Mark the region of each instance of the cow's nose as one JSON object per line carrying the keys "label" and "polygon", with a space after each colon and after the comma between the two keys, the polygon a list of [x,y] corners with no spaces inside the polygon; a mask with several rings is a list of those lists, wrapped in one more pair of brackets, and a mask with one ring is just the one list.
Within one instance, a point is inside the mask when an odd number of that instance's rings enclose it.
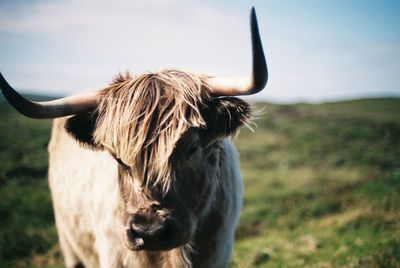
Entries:
{"label": "cow's nose", "polygon": [[172,220],[167,219],[161,223],[156,222],[152,223],[134,222],[134,220],[131,224],[131,240],[134,245],[138,250],[143,249],[156,249],[164,246],[176,235],[176,231],[175,225]]}

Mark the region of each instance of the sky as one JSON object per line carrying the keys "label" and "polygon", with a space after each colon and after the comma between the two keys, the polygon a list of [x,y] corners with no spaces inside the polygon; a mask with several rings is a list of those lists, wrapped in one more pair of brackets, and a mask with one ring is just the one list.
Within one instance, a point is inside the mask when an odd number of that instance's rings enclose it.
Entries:
{"label": "sky", "polygon": [[57,95],[66,95],[99,88],[109,83],[115,74],[129,70],[133,73],[155,72],[167,68],[174,68],[190,72],[218,75],[248,75],[251,69],[250,44],[248,18],[250,4],[255,6],[269,70],[269,81],[265,89],[251,98],[282,103],[305,102],[322,102],[363,97],[388,96],[400,96],[400,1],[396,0],[242,0],[197,0],[149,0],[143,1],[121,0],[0,0],[0,71],[10,84],[22,92]]}

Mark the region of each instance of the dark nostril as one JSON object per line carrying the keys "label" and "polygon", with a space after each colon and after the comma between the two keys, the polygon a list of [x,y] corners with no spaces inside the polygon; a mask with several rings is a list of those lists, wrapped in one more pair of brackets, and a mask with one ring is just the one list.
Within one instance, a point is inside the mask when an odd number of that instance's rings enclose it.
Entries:
{"label": "dark nostril", "polygon": [[130,230],[130,234],[133,239],[135,239],[139,238],[144,239],[149,235],[148,228],[147,226],[143,224],[139,224],[131,223]]}
{"label": "dark nostril", "polygon": [[130,247],[135,250],[139,250],[143,249],[145,242],[144,244],[144,240],[141,234],[135,229],[131,226],[131,227],[128,231],[128,235],[130,242]]}
{"label": "dark nostril", "polygon": [[131,235],[133,238],[137,238],[141,236],[139,230],[135,227],[137,226],[131,225],[131,229],[130,232],[131,230]]}

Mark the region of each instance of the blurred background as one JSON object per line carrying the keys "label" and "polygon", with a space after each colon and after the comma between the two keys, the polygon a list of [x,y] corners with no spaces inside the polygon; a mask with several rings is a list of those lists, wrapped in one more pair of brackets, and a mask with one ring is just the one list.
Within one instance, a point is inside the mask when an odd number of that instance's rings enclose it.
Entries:
{"label": "blurred background", "polygon": [[[0,70],[12,86],[33,98],[46,99],[98,88],[107,84],[116,73],[129,70],[133,73],[153,72],[166,68],[175,68],[192,72],[219,75],[247,75],[251,68],[248,11],[250,5],[255,4],[269,68],[270,79],[265,91],[247,98],[261,114],[255,121],[254,133],[244,128],[236,141],[242,157],[241,163],[246,186],[242,219],[236,235],[236,245],[231,263],[231,267],[400,267],[400,13],[400,1],[368,1],[364,0],[300,1],[288,0],[240,1],[214,0],[192,1],[164,0],[139,1],[71,0],[21,0],[17,1],[0,1]],[[47,183],[47,147],[51,121],[37,121],[21,117],[0,98],[0,267],[63,267],[55,232],[52,208]]]}

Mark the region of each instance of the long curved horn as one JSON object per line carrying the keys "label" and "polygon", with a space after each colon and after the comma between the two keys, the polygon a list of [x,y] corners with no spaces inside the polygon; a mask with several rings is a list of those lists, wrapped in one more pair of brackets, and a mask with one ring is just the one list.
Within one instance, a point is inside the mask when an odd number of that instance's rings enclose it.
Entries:
{"label": "long curved horn", "polygon": [[8,102],[18,111],[25,116],[38,119],[45,119],[56,118],[76,114],[78,113],[92,110],[96,108],[99,102],[99,98],[97,93],[91,93],[79,94],[51,101],[43,102],[37,102],[31,101],[23,97],[14,90],[6,81],[0,72],[0,88]]}
{"label": "long curved horn", "polygon": [[252,75],[249,77],[218,77],[210,78],[206,81],[210,87],[213,95],[227,96],[244,95],[249,95],[258,93],[266,86],[268,78],[268,74],[266,61],[263,49],[258,27],[257,19],[254,7],[251,7],[250,14],[251,39],[252,41]]}

